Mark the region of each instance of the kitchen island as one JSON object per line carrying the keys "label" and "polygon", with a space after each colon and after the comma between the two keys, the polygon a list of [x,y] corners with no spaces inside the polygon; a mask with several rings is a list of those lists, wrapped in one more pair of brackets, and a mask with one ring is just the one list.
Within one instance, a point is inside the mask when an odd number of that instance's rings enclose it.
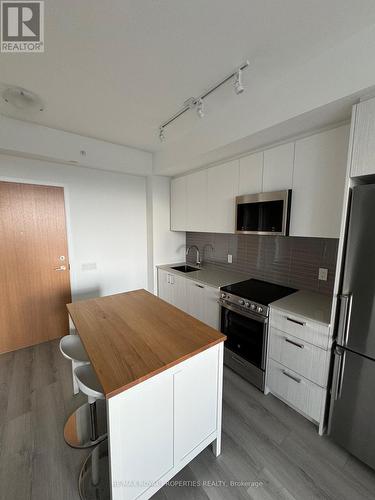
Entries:
{"label": "kitchen island", "polygon": [[131,292],[77,302],[68,305],[69,313],[86,350],[106,397],[109,447],[110,485],[112,500],[148,499],[206,447],[212,443],[215,456],[220,455],[222,392],[223,348],[224,335],[144,290],[137,290]]}

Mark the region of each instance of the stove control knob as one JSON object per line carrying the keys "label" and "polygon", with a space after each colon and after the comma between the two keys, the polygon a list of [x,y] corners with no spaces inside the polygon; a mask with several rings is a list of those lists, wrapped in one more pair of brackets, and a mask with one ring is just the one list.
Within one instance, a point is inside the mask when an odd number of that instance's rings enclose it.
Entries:
{"label": "stove control knob", "polygon": [[263,308],[260,306],[257,307],[257,312],[259,313],[263,313]]}
{"label": "stove control knob", "polygon": [[256,305],[252,303],[251,306],[251,310],[255,310],[256,309]]}
{"label": "stove control knob", "polygon": [[242,299],[240,299],[239,302],[239,304],[243,306],[245,303],[246,302]]}
{"label": "stove control knob", "polygon": [[224,299],[226,298],[226,294],[225,293],[221,293],[221,298]]}
{"label": "stove control knob", "polygon": [[250,306],[250,302],[246,302],[245,305],[248,309]]}

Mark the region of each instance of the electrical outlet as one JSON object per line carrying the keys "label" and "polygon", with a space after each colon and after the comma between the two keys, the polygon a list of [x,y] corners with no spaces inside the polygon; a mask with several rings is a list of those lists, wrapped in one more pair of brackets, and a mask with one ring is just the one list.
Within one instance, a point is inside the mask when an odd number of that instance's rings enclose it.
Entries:
{"label": "electrical outlet", "polygon": [[233,260],[232,258],[232,254],[228,254],[228,263],[232,264]]}
{"label": "electrical outlet", "polygon": [[326,268],[319,268],[319,272],[318,279],[323,281],[327,281],[328,277],[328,269]]}

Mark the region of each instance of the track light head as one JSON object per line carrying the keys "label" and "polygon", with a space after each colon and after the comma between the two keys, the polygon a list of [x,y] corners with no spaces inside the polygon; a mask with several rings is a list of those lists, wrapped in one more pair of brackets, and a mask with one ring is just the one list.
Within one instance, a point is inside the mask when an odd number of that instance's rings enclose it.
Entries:
{"label": "track light head", "polygon": [[165,139],[164,127],[160,127],[159,130],[159,138],[162,143],[163,141],[164,143]]}
{"label": "track light head", "polygon": [[236,73],[234,79],[235,77],[234,84],[234,88],[237,95],[242,94],[245,89],[242,82],[242,71],[240,68]]}
{"label": "track light head", "polygon": [[200,99],[196,102],[196,107],[197,113],[200,118],[203,118],[204,116],[204,112],[203,101],[204,100]]}

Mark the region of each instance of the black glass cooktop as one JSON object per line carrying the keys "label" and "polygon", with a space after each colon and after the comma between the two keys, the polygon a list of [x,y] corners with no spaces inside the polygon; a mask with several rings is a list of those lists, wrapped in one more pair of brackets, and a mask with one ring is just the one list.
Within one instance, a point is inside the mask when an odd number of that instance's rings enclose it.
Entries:
{"label": "black glass cooktop", "polygon": [[221,290],[225,292],[233,294],[239,297],[253,301],[263,305],[268,305],[273,302],[293,293],[298,290],[291,288],[278,285],[255,279],[250,279],[244,281],[222,287]]}

